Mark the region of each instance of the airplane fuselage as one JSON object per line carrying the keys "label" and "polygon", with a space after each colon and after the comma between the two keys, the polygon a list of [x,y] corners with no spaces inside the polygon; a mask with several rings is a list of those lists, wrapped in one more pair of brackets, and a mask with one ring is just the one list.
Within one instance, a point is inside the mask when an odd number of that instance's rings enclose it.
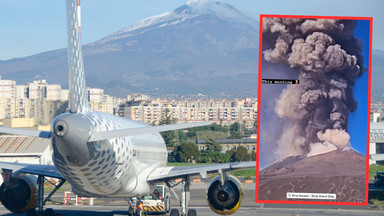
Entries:
{"label": "airplane fuselage", "polygon": [[72,186],[72,190],[80,196],[105,197],[111,196],[116,197],[131,197],[144,194],[149,193],[150,189],[146,178],[151,171],[157,167],[166,166],[167,158],[167,152],[165,143],[159,133],[131,136],[91,142],[87,141],[93,133],[122,129],[151,127],[144,123],[99,112],[88,112],[86,113],[67,113],[60,115],[53,120],[52,127],[53,132],[52,136],[53,158],[54,164],[61,174]]}

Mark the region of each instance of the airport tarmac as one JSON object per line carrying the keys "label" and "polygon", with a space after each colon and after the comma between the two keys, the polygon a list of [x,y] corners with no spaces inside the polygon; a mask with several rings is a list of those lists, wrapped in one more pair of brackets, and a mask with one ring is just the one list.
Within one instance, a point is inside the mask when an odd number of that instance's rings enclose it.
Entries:
{"label": "airport tarmac", "polygon": [[[251,184],[244,184],[244,197],[241,207],[237,212],[232,215],[237,216],[251,215],[266,216],[304,216],[308,215],[315,216],[332,216],[337,215],[360,216],[365,215],[380,216],[384,215],[384,210],[379,210],[371,206],[353,206],[315,205],[275,204],[260,204],[254,202],[254,197],[255,183]],[[127,215],[127,201],[120,199],[95,199],[95,206],[81,205],[75,206],[73,201],[72,205],[62,206],[63,192],[59,192],[54,195],[53,199],[57,205],[50,204],[44,207],[54,209],[57,215],[70,216],[78,215],[87,216],[114,216]],[[209,183],[203,182],[198,183],[192,183],[191,188],[191,199],[189,204],[190,208],[196,208],[198,215],[205,216],[213,216],[218,215],[211,211],[206,202],[205,193]],[[0,208],[0,215],[13,216],[21,215],[11,213],[2,206]],[[174,199],[172,202],[172,207],[179,207],[178,201]],[[178,193],[180,193],[180,188],[178,185],[175,190]]]}

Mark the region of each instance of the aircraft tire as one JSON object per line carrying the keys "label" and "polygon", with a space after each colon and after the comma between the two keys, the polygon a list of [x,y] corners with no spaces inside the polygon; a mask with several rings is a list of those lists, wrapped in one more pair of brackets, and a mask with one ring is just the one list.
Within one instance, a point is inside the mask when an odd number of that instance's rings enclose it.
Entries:
{"label": "aircraft tire", "polygon": [[187,215],[188,216],[197,216],[197,213],[195,209],[189,209]]}
{"label": "aircraft tire", "polygon": [[171,209],[170,214],[170,216],[181,216],[179,214],[179,210],[177,209]]}
{"label": "aircraft tire", "polygon": [[54,216],[54,210],[52,208],[48,208],[44,211],[43,216]]}
{"label": "aircraft tire", "polygon": [[170,198],[168,195],[165,200],[165,213],[169,213],[171,208],[170,199]]}

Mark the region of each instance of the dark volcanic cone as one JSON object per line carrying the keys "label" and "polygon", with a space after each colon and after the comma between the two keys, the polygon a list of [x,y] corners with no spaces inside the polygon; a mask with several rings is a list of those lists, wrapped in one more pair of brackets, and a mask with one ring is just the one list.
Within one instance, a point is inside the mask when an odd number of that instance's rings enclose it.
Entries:
{"label": "dark volcanic cone", "polygon": [[[273,164],[259,172],[259,188],[258,192],[259,200],[272,200],[276,201],[287,200],[292,201],[351,202],[361,203],[365,201],[366,165],[366,158],[361,154],[351,149],[341,150],[342,149],[306,158],[298,156],[290,157]],[[306,193],[327,193],[336,194],[336,200],[318,200],[308,199],[304,200],[298,199],[286,199],[287,192]]]}

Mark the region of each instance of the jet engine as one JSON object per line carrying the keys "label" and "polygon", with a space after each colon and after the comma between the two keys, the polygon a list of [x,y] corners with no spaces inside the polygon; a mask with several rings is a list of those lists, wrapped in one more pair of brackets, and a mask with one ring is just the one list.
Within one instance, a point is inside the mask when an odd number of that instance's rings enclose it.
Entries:
{"label": "jet engine", "polygon": [[38,196],[37,178],[31,175],[27,175],[20,177],[14,177],[5,179],[3,174],[4,181],[0,188],[0,200],[3,205],[9,210],[15,213],[23,213],[27,212],[29,208],[35,209],[37,204]]}
{"label": "jet engine", "polygon": [[216,213],[223,215],[228,215],[233,213],[237,211],[240,206],[242,199],[243,193],[243,189],[242,185],[239,180],[235,177],[230,175],[226,175],[225,179],[224,184],[221,184],[219,175],[217,176],[211,181],[207,191],[207,199],[209,207]]}

